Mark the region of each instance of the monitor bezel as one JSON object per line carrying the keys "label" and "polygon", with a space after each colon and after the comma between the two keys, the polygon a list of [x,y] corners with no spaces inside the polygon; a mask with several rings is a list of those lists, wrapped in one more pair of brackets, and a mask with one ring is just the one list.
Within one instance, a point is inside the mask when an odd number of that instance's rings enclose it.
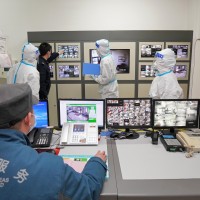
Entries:
{"label": "monitor bezel", "polygon": [[[153,77],[141,77],[141,69],[142,65],[149,65],[153,66],[153,62],[149,61],[151,62],[139,62],[138,65],[138,80],[152,80],[157,76]],[[180,61],[176,62],[175,66],[180,65],[185,65],[187,69],[186,76],[184,77],[178,77],[176,76],[178,80],[188,80],[189,76],[190,68],[189,62],[178,62]]]}
{"label": "monitor bezel", "polygon": [[[81,70],[81,63],[79,62],[72,62],[74,63],[70,62],[57,62],[56,64],[56,68],[57,74],[56,72],[57,80],[63,80],[61,81],[66,80],[81,80],[82,73]],[[71,66],[69,65],[74,66],[78,66],[79,68],[79,77],[69,77],[63,78],[59,77],[59,66],[62,65]]]}
{"label": "monitor bezel", "polygon": [[66,46],[78,46],[79,51],[78,52],[78,58],[61,58],[57,57],[56,60],[59,61],[80,61],[81,59],[81,52],[80,43],[68,43],[65,42],[61,43],[57,43],[55,44],[56,48],[56,51],[58,51],[58,47],[59,45]]}
{"label": "monitor bezel", "polygon": [[186,58],[177,58],[177,57],[176,55],[176,60],[179,61],[185,61],[183,60],[188,61],[190,60],[191,47],[191,43],[189,42],[166,42],[165,47],[166,48],[170,48],[167,46],[172,45],[188,45],[188,57]]}
{"label": "monitor bezel", "polygon": [[[105,111],[106,121],[105,125],[106,123],[106,128],[117,129],[139,129],[148,128],[152,128],[152,98],[132,98],[128,97],[130,98],[106,98],[105,103]],[[146,126],[142,125],[143,126],[112,126],[108,125],[107,120],[107,100],[150,100],[151,106],[151,111],[150,116],[151,120],[150,125]]]}
{"label": "monitor bezel", "polygon": [[164,48],[164,42],[150,42],[146,41],[148,42],[139,42],[139,50],[138,54],[139,56],[139,60],[144,61],[142,60],[146,61],[149,60],[154,60],[155,59],[154,55],[153,57],[142,57],[141,54],[141,49],[142,45],[161,45],[161,50],[165,49]]}
{"label": "monitor bezel", "polygon": [[73,102],[80,101],[99,101],[103,102],[103,126],[100,126],[98,125],[99,130],[100,129],[104,129],[105,127],[105,100],[103,99],[74,99],[66,98],[62,99],[64,98],[59,98],[58,101],[58,122],[59,128],[62,128],[60,113],[60,101],[73,101],[71,102],[75,101]]}
{"label": "monitor bezel", "polygon": [[[153,99],[152,106],[153,111],[152,114],[152,125],[153,129],[168,129],[173,128],[177,129],[184,128],[198,128],[199,119],[200,115],[199,117],[200,102],[200,99]],[[161,126],[163,127],[158,126],[154,126],[155,117],[154,112],[155,114],[155,102],[159,102],[157,101],[196,101],[198,102],[197,111],[197,122],[196,126],[192,127],[182,126]]]}
{"label": "monitor bezel", "polygon": [[[49,105],[48,100],[39,100],[39,103],[37,104],[44,102],[46,102],[47,112],[47,126],[49,126]],[[43,128],[41,127],[37,127],[37,126],[34,128]],[[33,110],[34,112],[34,109]]]}

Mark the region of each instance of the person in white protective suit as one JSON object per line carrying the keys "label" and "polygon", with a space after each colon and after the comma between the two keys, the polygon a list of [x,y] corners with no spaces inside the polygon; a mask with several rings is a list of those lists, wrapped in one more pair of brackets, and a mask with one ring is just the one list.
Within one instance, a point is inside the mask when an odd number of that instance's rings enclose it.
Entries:
{"label": "person in white protective suit", "polygon": [[28,83],[32,90],[33,95],[37,97],[39,100],[40,78],[39,73],[36,67],[37,67],[37,59],[39,55],[39,51],[37,47],[30,43],[28,43],[24,45],[22,49],[22,58],[20,62],[15,65],[11,68],[10,69],[7,75],[7,82],[8,84],[23,83]]}
{"label": "person in white protective suit", "polygon": [[95,44],[96,45],[96,49],[98,54],[101,58],[100,65],[100,75],[98,76],[92,76],[93,79],[98,83],[99,83],[99,92],[101,96],[102,99],[109,98],[117,98],[119,97],[118,84],[116,76],[117,71],[116,70],[116,65],[112,56],[110,52],[109,45],[109,41],[105,39],[100,39],[102,40],[97,40]]}
{"label": "person in white protective suit", "polygon": [[183,91],[178,82],[176,76],[173,72],[173,70],[172,70],[176,63],[175,55],[173,51],[168,48],[158,52],[155,54],[156,59],[153,65],[155,69],[157,72],[157,74],[152,83],[150,89],[149,96],[155,99],[178,99],[183,98]]}

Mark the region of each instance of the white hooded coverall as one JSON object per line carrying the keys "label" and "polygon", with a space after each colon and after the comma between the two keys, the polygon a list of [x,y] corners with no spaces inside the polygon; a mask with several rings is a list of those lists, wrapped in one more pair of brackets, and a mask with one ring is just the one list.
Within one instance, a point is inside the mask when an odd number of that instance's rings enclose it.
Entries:
{"label": "white hooded coverall", "polygon": [[100,68],[100,75],[97,77],[92,76],[94,80],[99,83],[99,93],[101,94],[101,98],[103,99],[110,98],[117,98],[119,97],[118,84],[116,76],[117,71],[116,70],[116,65],[110,53],[109,45],[109,41],[105,39],[101,39],[101,40],[96,41],[96,47],[98,55],[101,57]]}
{"label": "white hooded coverall", "polygon": [[39,100],[39,90],[40,86],[39,77],[39,72],[38,72],[36,67],[37,63],[37,58],[39,55],[39,49],[30,43],[23,45],[22,54],[22,60],[11,68],[10,69],[7,75],[7,82],[8,84],[23,83],[28,83],[30,86],[32,90],[32,94],[38,98]]}
{"label": "white hooded coverall", "polygon": [[154,66],[155,68],[158,72],[157,76],[155,77],[153,81],[150,89],[149,96],[155,99],[178,99],[183,98],[183,91],[178,82],[177,79],[176,75],[174,74],[172,70],[176,63],[175,55],[173,51],[172,50],[167,48],[163,50],[156,53],[156,61],[154,62]]}

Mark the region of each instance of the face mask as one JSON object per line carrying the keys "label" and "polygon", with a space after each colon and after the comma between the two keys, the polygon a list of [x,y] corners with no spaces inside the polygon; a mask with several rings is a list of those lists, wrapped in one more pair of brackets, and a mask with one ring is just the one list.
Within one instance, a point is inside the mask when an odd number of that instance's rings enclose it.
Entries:
{"label": "face mask", "polygon": [[35,115],[33,114],[32,114],[34,117],[34,122],[33,126],[30,126],[30,128],[29,132],[31,132],[36,125]]}
{"label": "face mask", "polygon": [[152,68],[155,74],[157,75],[159,73],[158,68],[157,62],[155,61],[152,66]]}

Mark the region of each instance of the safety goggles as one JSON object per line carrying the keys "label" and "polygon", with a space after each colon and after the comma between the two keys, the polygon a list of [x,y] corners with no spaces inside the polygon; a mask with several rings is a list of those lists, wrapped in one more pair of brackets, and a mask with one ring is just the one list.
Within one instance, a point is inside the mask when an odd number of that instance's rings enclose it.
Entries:
{"label": "safety goggles", "polygon": [[158,52],[156,52],[155,57],[157,58],[159,58],[163,59],[164,57],[164,55],[163,55]]}

